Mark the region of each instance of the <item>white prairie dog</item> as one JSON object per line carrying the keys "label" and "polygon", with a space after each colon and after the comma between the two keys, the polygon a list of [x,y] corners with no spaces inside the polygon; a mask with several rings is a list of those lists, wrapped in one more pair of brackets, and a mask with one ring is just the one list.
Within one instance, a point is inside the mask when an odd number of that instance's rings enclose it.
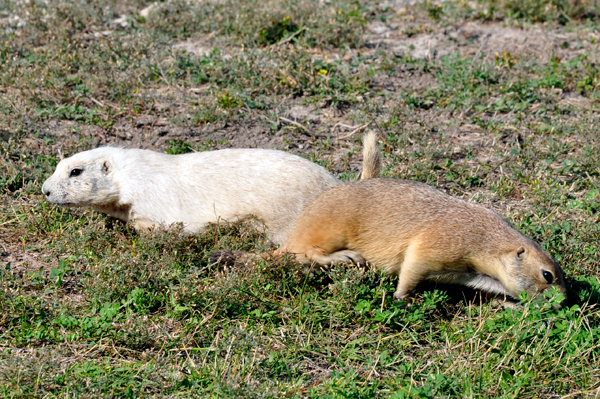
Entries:
{"label": "white prairie dog", "polygon": [[[76,207],[90,206],[97,210],[126,221],[131,221],[136,229],[145,229],[182,222],[185,232],[194,233],[202,231],[208,223],[216,223],[223,220],[232,221],[254,216],[264,222],[269,231],[269,238],[276,244],[284,243],[298,214],[315,196],[340,182],[324,168],[298,156],[281,151],[261,149],[231,149],[175,155],[169,155],[148,150],[102,147],[92,150],[81,152],[61,161],[53,174],[43,184],[42,191],[50,202],[63,206]],[[379,166],[373,159],[378,157],[376,137],[371,135],[364,149],[365,164],[372,168]],[[379,173],[371,169],[367,173]]]}
{"label": "white prairie dog", "polygon": [[391,274],[399,275],[398,284],[394,297],[403,299],[423,280],[464,284],[473,288],[517,297],[524,290],[533,297],[551,286],[557,286],[564,294],[565,290],[563,273],[558,264],[535,242],[521,234],[496,213],[481,206],[452,197],[422,183],[393,179],[371,179],[334,187],[317,197],[300,215],[285,245],[275,255],[288,251],[302,261],[326,264],[337,261],[367,261]]}

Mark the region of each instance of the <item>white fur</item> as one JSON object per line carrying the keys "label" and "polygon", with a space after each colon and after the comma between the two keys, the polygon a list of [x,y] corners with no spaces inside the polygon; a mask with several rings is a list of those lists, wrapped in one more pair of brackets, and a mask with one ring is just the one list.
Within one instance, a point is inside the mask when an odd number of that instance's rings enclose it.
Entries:
{"label": "white fur", "polygon": [[[147,150],[104,147],[79,153],[61,161],[53,174],[43,185],[42,190],[50,202],[60,205],[77,207],[89,206],[123,220],[132,221],[137,229],[143,229],[183,222],[185,232],[195,233],[201,231],[207,224],[226,220],[231,221],[253,216],[263,221],[269,230],[269,237],[274,243],[283,244],[300,212],[314,197],[340,182],[325,169],[301,157],[280,151],[260,149],[232,149],[176,155],[170,155]],[[69,177],[73,169],[83,169],[80,175]]]}
{"label": "white fur", "polygon": [[475,289],[498,294],[507,295],[511,295],[500,281],[488,275],[474,272],[463,272],[447,271],[445,272],[439,272],[430,274],[427,279],[437,282],[441,282],[451,284],[460,284],[468,286]]}

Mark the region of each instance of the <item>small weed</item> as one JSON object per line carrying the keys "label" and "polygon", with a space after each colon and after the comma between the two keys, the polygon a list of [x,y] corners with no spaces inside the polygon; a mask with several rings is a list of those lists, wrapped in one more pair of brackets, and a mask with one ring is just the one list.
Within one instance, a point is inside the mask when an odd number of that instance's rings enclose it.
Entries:
{"label": "small weed", "polygon": [[217,103],[223,108],[228,110],[238,108],[242,105],[240,100],[237,96],[229,94],[229,90],[224,90],[226,91],[222,94],[217,94]]}
{"label": "small weed", "polygon": [[500,68],[505,68],[509,69],[513,68],[516,63],[517,63],[517,58],[511,54],[505,51],[500,55],[496,53],[494,57],[495,57],[496,66]]}
{"label": "small weed", "polygon": [[180,154],[194,152],[194,148],[193,147],[190,143],[180,140],[171,140],[167,142],[167,146],[169,146],[164,150],[169,154],[173,154],[171,155]]}
{"label": "small weed", "polygon": [[436,4],[433,4],[429,5],[428,9],[428,13],[430,17],[431,18],[435,21],[440,21],[441,17],[444,13],[443,9],[443,5],[440,3]]}
{"label": "small weed", "polygon": [[259,42],[263,45],[269,45],[276,44],[293,36],[298,41],[296,32],[299,32],[299,26],[292,21],[289,15],[278,21],[272,20],[270,26],[263,28],[259,31]]}

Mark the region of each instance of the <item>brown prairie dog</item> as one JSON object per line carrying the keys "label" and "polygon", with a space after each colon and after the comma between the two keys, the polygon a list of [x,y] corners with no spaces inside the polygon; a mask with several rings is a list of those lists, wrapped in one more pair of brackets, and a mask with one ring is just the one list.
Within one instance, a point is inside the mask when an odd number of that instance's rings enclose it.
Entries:
{"label": "brown prairie dog", "polygon": [[300,215],[284,247],[278,250],[276,256],[286,251],[296,254],[299,261],[326,264],[338,261],[367,261],[384,270],[399,277],[395,298],[403,299],[423,280],[463,284],[476,289],[517,297],[523,290],[533,296],[554,285],[565,293],[564,277],[561,268],[538,244],[520,233],[498,214],[479,205],[454,198],[423,183],[393,179],[368,179],[335,187],[318,196]]}

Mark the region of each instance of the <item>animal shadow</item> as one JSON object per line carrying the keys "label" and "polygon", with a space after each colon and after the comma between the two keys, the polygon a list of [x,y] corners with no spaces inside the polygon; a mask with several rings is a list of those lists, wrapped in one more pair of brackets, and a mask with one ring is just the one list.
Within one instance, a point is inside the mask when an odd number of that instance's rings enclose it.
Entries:
{"label": "animal shadow", "polygon": [[569,306],[577,305],[581,306],[587,303],[589,305],[598,305],[600,302],[600,291],[587,281],[573,278],[566,278],[565,283],[567,291],[567,298],[566,305]]}

